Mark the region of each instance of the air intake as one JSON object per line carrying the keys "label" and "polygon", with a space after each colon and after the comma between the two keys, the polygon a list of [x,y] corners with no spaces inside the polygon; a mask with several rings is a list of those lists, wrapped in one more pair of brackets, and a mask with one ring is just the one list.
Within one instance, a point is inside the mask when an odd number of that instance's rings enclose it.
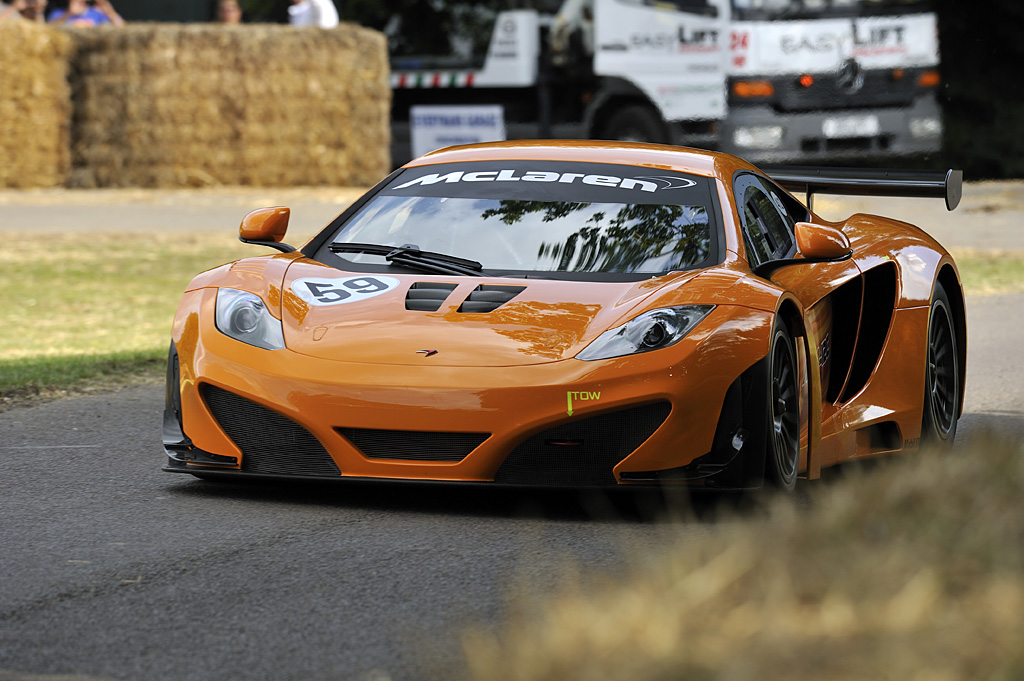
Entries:
{"label": "air intake", "polygon": [[254,473],[328,477],[340,477],[340,470],[318,440],[304,428],[290,419],[240,396],[212,385],[204,384],[201,389],[202,397],[220,426],[242,451],[242,470]]}
{"label": "air intake", "polygon": [[405,305],[407,310],[426,311],[437,311],[450,294],[457,286],[457,284],[449,283],[425,282],[418,282],[411,285],[407,293]]}
{"label": "air intake", "polygon": [[343,428],[337,428],[339,432],[366,456],[374,459],[420,461],[459,462],[490,436],[486,433],[430,432]]}
{"label": "air intake", "polygon": [[481,285],[475,288],[458,309],[459,312],[468,313],[490,313],[513,298],[526,288],[525,286],[495,285]]}
{"label": "air intake", "polygon": [[495,483],[542,486],[612,486],[616,484],[612,469],[649,438],[671,412],[671,405],[666,401],[565,423],[533,436],[522,443],[511,452],[499,468],[494,479]]}

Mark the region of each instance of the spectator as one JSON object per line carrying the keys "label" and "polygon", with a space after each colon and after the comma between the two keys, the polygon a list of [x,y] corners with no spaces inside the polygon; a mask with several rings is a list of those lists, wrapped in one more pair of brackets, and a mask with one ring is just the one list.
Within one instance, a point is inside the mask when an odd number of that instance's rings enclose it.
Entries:
{"label": "spectator", "polygon": [[224,24],[238,24],[242,23],[242,10],[237,0],[219,0],[217,7],[217,22]]}
{"label": "spectator", "polygon": [[0,2],[0,20],[9,19],[15,19],[19,17],[34,21],[43,22],[45,15],[45,11],[47,0],[14,0],[8,5],[4,5]]}
{"label": "spectator", "polygon": [[114,9],[109,0],[69,0],[67,10],[56,9],[49,14],[48,22],[76,26],[94,26],[105,24],[123,25],[124,20]]}
{"label": "spectator", "polygon": [[294,26],[318,26],[322,28],[335,28],[339,22],[339,16],[332,0],[292,0],[293,6],[289,7],[290,23]]}

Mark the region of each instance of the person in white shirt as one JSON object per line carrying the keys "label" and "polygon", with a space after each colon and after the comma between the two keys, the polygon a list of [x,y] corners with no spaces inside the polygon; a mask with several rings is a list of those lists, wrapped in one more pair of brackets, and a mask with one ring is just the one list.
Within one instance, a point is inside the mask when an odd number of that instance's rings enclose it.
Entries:
{"label": "person in white shirt", "polygon": [[294,26],[317,26],[323,28],[335,28],[339,22],[337,10],[332,0],[292,0],[293,4],[289,8],[290,24]]}

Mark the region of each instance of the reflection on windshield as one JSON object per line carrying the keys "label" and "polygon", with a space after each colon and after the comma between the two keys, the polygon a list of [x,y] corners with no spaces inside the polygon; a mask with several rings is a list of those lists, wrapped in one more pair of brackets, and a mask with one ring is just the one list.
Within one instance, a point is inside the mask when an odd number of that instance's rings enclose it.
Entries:
{"label": "reflection on windshield", "polygon": [[[489,271],[591,272],[652,274],[693,268],[706,261],[711,251],[711,230],[707,208],[700,206],[420,197],[378,196],[341,232],[335,241],[395,245],[415,244],[421,249],[477,260]],[[382,257],[369,254],[342,253],[337,255],[353,262],[381,263]]]}
{"label": "reflection on windshield", "polygon": [[864,16],[875,14],[917,13],[930,10],[931,0],[731,0],[735,19],[808,18]]}

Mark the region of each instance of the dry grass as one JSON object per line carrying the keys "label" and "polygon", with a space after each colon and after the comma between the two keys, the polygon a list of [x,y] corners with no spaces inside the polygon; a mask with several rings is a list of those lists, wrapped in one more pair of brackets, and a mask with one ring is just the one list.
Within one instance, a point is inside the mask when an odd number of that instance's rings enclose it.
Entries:
{"label": "dry grass", "polygon": [[712,533],[689,539],[636,566],[623,582],[583,580],[544,600],[520,601],[516,613],[495,633],[474,630],[464,637],[469,677],[488,681],[653,680],[784,680],[859,679],[905,681],[1024,678],[1024,516],[1020,495],[1024,485],[1024,451],[1016,444],[988,442],[950,453],[927,452],[898,458],[867,474],[854,474],[833,484],[819,482],[809,509],[799,511],[790,500],[770,501],[765,517],[718,525]]}

